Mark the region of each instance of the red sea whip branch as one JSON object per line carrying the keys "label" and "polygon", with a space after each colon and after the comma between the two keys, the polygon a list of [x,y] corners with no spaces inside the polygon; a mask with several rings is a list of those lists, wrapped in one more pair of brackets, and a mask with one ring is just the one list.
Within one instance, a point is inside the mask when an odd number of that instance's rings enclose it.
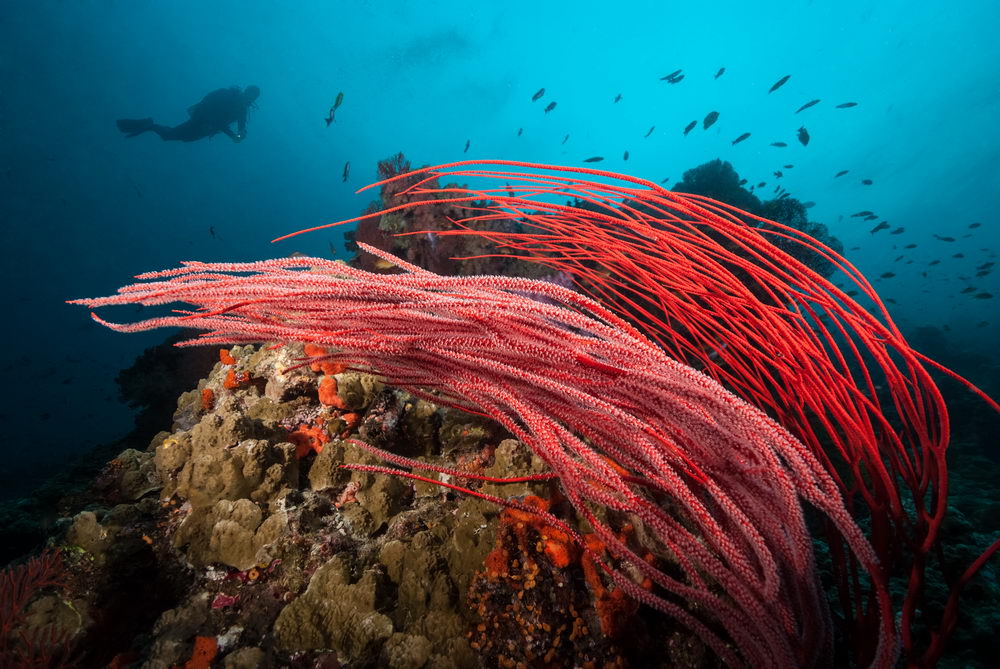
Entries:
{"label": "red sea whip branch", "polygon": [[[832,642],[827,605],[819,585],[801,499],[823,512],[867,571],[878,592],[880,641],[875,659],[877,666],[888,666],[893,660],[894,632],[888,597],[875,554],[847,511],[836,484],[807,448],[762,412],[733,395],[710,378],[674,360],[607,308],[570,290],[544,282],[506,277],[440,277],[365,246],[366,250],[401,266],[407,273],[396,275],[371,274],[339,263],[313,258],[289,258],[250,263],[188,263],[177,269],[140,275],[144,282],[122,288],[116,296],[74,301],[94,308],[122,304],[162,305],[181,301],[194,307],[193,312],[122,325],[98,321],[123,333],[162,327],[197,328],[207,332],[185,345],[299,340],[336,348],[335,358],[378,373],[416,395],[491,416],[545,460],[577,511],[619,559],[656,585],[651,592],[641,587],[621,568],[605,563],[606,574],[629,595],[669,615],[699,635],[727,664],[758,667],[812,666],[824,662]],[[683,574],[674,577],[645,561],[619,539],[621,526],[637,517],[657,543],[650,547],[663,562],[676,562]],[[670,498],[682,519],[666,513],[653,496]]]}

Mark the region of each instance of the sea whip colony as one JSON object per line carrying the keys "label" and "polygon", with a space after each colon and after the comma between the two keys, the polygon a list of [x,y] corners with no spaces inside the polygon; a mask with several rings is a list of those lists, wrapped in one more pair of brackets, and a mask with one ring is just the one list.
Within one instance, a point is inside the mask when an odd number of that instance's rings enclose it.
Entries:
{"label": "sea whip colony", "polygon": [[[399,275],[372,274],[318,258],[292,258],[240,264],[188,263],[178,269],[139,275],[151,281],[122,288],[117,296],[75,301],[90,306],[186,302],[196,311],[122,326],[98,321],[124,333],[174,325],[209,330],[192,344],[299,341],[335,346],[334,358],[376,372],[421,397],[491,416],[535,450],[551,467],[567,497],[624,564],[603,564],[610,578],[632,596],[680,620],[730,663],[780,667],[822,664],[833,642],[829,613],[817,579],[799,497],[828,516],[842,583],[851,583],[847,617],[875,634],[861,654],[875,666],[891,666],[898,644],[887,588],[886,559],[899,545],[916,545],[901,628],[903,649],[910,654],[909,625],[923,573],[923,557],[933,547],[946,505],[947,410],[920,357],[907,345],[867,282],[846,260],[799,232],[704,198],[670,193],[647,181],[604,172],[489,160],[489,164],[577,172],[629,182],[626,188],[555,175],[472,170],[446,171],[472,162],[428,168],[391,179],[408,179],[405,203],[386,212],[448,201],[472,209],[448,234],[478,234],[573,275],[585,290],[606,303],[542,282],[504,277],[441,277],[366,247],[407,271]],[[769,236],[804,245],[837,265],[880,307],[883,319],[876,319],[829,282],[767,241]],[[658,553],[680,567],[672,576],[641,559],[617,537],[627,514],[635,514],[660,544]],[[438,176],[492,176],[521,182],[518,191],[436,187]],[[538,232],[490,233],[468,228],[478,220],[520,220]],[[859,497],[872,511],[872,548],[844,506]],[[892,414],[880,405],[870,364],[891,392]],[[550,204],[537,196],[580,196],[586,207]],[[908,487],[917,514],[906,516],[896,481]],[[867,590],[845,575],[859,568],[867,573]],[[777,421],[727,391],[720,382],[776,416]],[[695,363],[716,381],[664,354]],[[641,575],[660,586],[648,591],[635,581]],[[634,317],[654,343],[620,316]],[[548,519],[576,537],[568,526],[553,517]],[[848,544],[852,560],[837,549]]]}

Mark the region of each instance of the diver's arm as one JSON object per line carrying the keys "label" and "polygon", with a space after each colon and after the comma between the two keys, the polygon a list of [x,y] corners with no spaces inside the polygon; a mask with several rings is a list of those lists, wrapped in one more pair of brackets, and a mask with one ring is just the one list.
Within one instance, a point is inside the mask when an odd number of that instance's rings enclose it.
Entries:
{"label": "diver's arm", "polygon": [[243,138],[242,134],[235,133],[227,126],[221,131],[225,134],[234,142],[237,143],[241,142]]}
{"label": "diver's arm", "polygon": [[246,135],[247,113],[246,108],[244,108],[237,121],[237,134],[242,140]]}

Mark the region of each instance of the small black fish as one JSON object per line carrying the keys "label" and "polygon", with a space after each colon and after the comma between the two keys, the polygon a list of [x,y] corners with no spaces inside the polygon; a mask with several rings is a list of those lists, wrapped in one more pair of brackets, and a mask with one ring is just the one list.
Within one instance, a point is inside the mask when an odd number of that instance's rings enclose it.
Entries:
{"label": "small black fish", "polygon": [[685,78],[685,75],[681,75],[673,79],[668,80],[668,83],[673,84],[679,83],[681,81]]}
{"label": "small black fish", "polygon": [[626,149],[624,152],[623,159],[624,161],[628,161],[629,157],[629,153]]}
{"label": "small black fish", "polygon": [[989,325],[989,321],[982,321],[978,323],[977,324],[976,328],[980,328],[985,327]]}
{"label": "small black fish", "polygon": [[904,246],[904,249],[911,249],[917,247],[917,244],[913,243],[911,243]]}
{"label": "small black fish", "polygon": [[938,264],[942,261],[938,260],[934,260],[930,262],[929,261],[928,266],[933,266]]}
{"label": "small black fish", "polygon": [[644,138],[648,138],[653,132],[655,130],[655,126],[656,125],[652,126],[651,127],[644,136]]}
{"label": "small black fish", "polygon": [[561,145],[563,145],[567,142],[570,137],[570,136],[568,133],[564,138],[561,143]]}
{"label": "small black fish", "polygon": [[620,93],[618,94],[617,94],[613,101],[613,103],[618,103],[622,98],[622,94]]}
{"label": "small black fish", "polygon": [[588,163],[594,163],[603,161],[605,159],[601,156],[595,156],[584,160],[583,162]]}
{"label": "small black fish", "polygon": [[781,190],[781,186],[779,185],[777,185],[774,190],[774,194],[775,192],[776,194]]}
{"label": "small black fish", "polygon": [[472,141],[467,139],[464,149],[463,153],[467,153],[469,149]]}
{"label": "small black fish", "polygon": [[787,147],[787,143],[783,142],[774,142],[770,144],[770,146],[782,148]]}
{"label": "small black fish", "polygon": [[894,262],[898,262],[900,260],[904,258],[904,256],[902,255],[898,256],[894,259]]}
{"label": "small black fish", "polygon": [[889,223],[882,221],[873,228],[870,232],[871,235],[881,230],[885,229],[889,227]]}
{"label": "small black fish", "polygon": [[665,80],[669,81],[681,74],[682,70],[683,69],[679,69],[663,77],[661,77],[661,80]]}
{"label": "small black fish", "polygon": [[859,250],[862,248],[859,246],[855,246],[853,247],[852,247],[848,250],[855,251]]}
{"label": "small black fish", "polygon": [[665,184],[668,180],[669,182],[670,177],[664,177],[660,182],[660,184]]}
{"label": "small black fish", "polygon": [[845,292],[847,295],[853,297],[858,295],[860,293],[856,290],[850,290]]}
{"label": "small black fish", "polygon": [[847,103],[842,103],[835,106],[839,109],[850,108],[855,106],[859,103],[854,102],[845,102]]}
{"label": "small black fish", "polygon": [[519,137],[522,136],[523,130],[523,128],[519,128],[517,132],[517,136]]}
{"label": "small black fish", "polygon": [[807,146],[810,140],[810,136],[804,125],[798,129],[797,134],[798,139],[803,146]]}
{"label": "small black fish", "polygon": [[772,174],[777,178],[781,178],[783,175],[784,174],[780,171],[776,171]]}
{"label": "small black fish", "polygon": [[747,183],[747,179],[743,178],[745,179],[741,179],[738,185],[741,186],[745,185]]}
{"label": "small black fish", "polygon": [[982,292],[975,294],[973,297],[976,299],[990,299],[994,296],[990,293],[988,292]]}
{"label": "small black fish", "polygon": [[790,169],[794,168],[794,164],[788,164],[783,166],[784,169]]}
{"label": "small black fish", "polygon": [[757,184],[757,188],[763,188],[766,184],[766,182],[761,182]]}
{"label": "small black fish", "polygon": [[966,256],[962,253],[957,253],[952,255],[953,258],[961,259],[965,257]]}
{"label": "small black fish", "polygon": [[215,231],[214,226],[210,226],[209,228],[210,236],[214,239],[216,238],[216,234]]}
{"label": "small black fish", "polygon": [[905,230],[905,228],[901,226],[892,231],[890,234],[894,235],[898,235],[903,233]]}
{"label": "small black fish", "polygon": [[871,214],[867,216],[863,219],[867,221],[874,220],[880,217],[874,214]]}
{"label": "small black fish", "polygon": [[722,66],[717,72],[714,77],[714,79],[717,79],[725,73],[726,68]]}
{"label": "small black fish", "polygon": [[892,272],[885,272],[880,275],[880,278],[886,279],[895,277],[895,274]]}
{"label": "small black fish", "polygon": [[851,215],[851,217],[865,217],[869,216],[873,214],[873,212],[866,210],[864,210]]}
{"label": "small black fish", "polygon": [[977,228],[981,226],[981,223],[977,222],[973,222],[975,223],[971,223],[968,227],[969,229],[973,229]]}
{"label": "small black fish", "polygon": [[873,183],[874,182],[870,179],[864,179],[860,182],[864,185],[872,185]]}
{"label": "small black fish", "polygon": [[969,286],[961,291],[961,294],[966,294],[975,292],[977,290],[975,287]]}
{"label": "small black fish", "polygon": [[349,176],[350,168],[350,163],[348,160],[345,164],[343,172],[342,180],[343,182],[347,182]]}
{"label": "small black fish", "polygon": [[772,86],[767,93],[769,94],[773,92],[782,86],[790,79],[790,75],[785,75],[774,84]]}
{"label": "small black fish", "polygon": [[943,325],[942,328],[944,331],[949,332],[951,331],[951,329],[949,325]]}
{"label": "small black fish", "polygon": [[897,304],[897,302],[895,299],[891,298],[887,298],[886,297],[885,302],[893,304]]}
{"label": "small black fish", "polygon": [[325,119],[327,127],[333,122],[335,121],[335,114],[336,110],[340,107],[343,102],[344,96],[344,92],[338,92],[334,103],[329,110],[328,117]]}
{"label": "small black fish", "polygon": [[751,133],[747,132],[745,132],[738,137],[730,143],[733,145],[737,144],[745,140],[751,136]]}
{"label": "small black fish", "polygon": [[545,88],[541,88],[533,95],[531,99],[533,102],[538,100],[545,95]]}
{"label": "small black fish", "polygon": [[707,129],[713,125],[717,120],[719,116],[719,111],[710,111],[706,116],[703,121],[703,129]]}
{"label": "small black fish", "polygon": [[980,278],[984,277],[988,275],[993,271],[991,270],[979,270],[981,271],[977,271],[975,277]]}
{"label": "small black fish", "polygon": [[842,170],[835,175],[835,178],[838,178],[845,175],[850,171],[847,170]]}
{"label": "small black fish", "polygon": [[545,107],[544,112],[546,114],[555,109],[557,105],[555,101],[551,102]]}
{"label": "small black fish", "polygon": [[796,110],[796,114],[817,104],[820,102],[820,99],[815,99],[811,101],[806,103],[798,109]]}
{"label": "small black fish", "polygon": [[937,239],[941,241],[948,242],[952,242],[956,241],[954,237],[946,236],[942,236],[935,234],[931,235]]}
{"label": "small black fish", "polygon": [[991,261],[976,267],[976,269],[980,269],[979,270],[992,268],[995,264],[995,262]]}
{"label": "small black fish", "polygon": [[808,201],[803,203],[802,204],[803,208],[808,209],[814,207],[816,203],[812,201]]}
{"label": "small black fish", "polygon": [[694,129],[697,124],[697,120],[693,120],[686,126],[683,132],[684,136],[685,136],[690,133],[690,131]]}

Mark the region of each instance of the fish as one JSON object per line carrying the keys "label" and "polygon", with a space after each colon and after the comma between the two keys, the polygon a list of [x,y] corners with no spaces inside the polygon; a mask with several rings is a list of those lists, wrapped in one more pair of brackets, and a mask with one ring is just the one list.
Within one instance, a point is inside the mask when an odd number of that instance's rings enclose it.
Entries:
{"label": "fish", "polygon": [[745,140],[751,136],[751,133],[747,132],[745,132],[738,137],[730,143],[733,145],[737,144]]}
{"label": "fish", "polygon": [[911,243],[904,246],[904,249],[911,249],[917,247],[917,244],[915,243]]}
{"label": "fish", "polygon": [[947,324],[942,326],[942,329],[947,332],[950,332],[951,330],[950,326],[947,325]]}
{"label": "fish", "polygon": [[807,146],[810,140],[810,136],[806,128],[803,126],[798,129],[797,134],[798,139],[803,146]]}
{"label": "fish", "polygon": [[540,89],[532,96],[531,100],[533,101],[533,102],[538,100],[544,96],[545,92],[545,88],[544,87]]}
{"label": "fish", "polygon": [[519,137],[522,136],[523,130],[523,128],[519,128],[517,132],[517,136]]}
{"label": "fish", "polygon": [[845,175],[850,171],[848,170],[842,170],[835,174],[835,178],[838,178]]}
{"label": "fish", "polygon": [[766,182],[761,182],[757,184],[757,188],[763,188],[766,184]]}
{"label": "fish", "polygon": [[904,255],[899,255],[901,256],[897,256],[894,260],[894,262],[897,262],[905,257]]}
{"label": "fish", "polygon": [[544,112],[546,114],[555,109],[557,105],[555,101],[551,102],[545,107]]}
{"label": "fish", "polygon": [[350,170],[350,163],[351,162],[347,161],[344,166],[342,178],[342,182],[347,182],[349,176]]}
{"label": "fish", "polygon": [[970,286],[961,291],[961,294],[966,294],[976,292],[977,288]]}
{"label": "fish", "polygon": [[806,103],[796,110],[796,114],[817,104],[820,102],[820,99],[815,99]]}
{"label": "fish", "polygon": [[853,247],[852,247],[848,250],[855,251],[859,250],[862,248],[859,246],[855,246]]}
{"label": "fish", "polygon": [[895,273],[891,272],[885,272],[880,275],[880,278],[886,279],[895,277]]}
{"label": "fish", "polygon": [[847,103],[842,103],[835,106],[839,109],[850,108],[858,105],[859,104],[855,102],[845,102]]}
{"label": "fish", "polygon": [[374,261],[374,268],[377,270],[384,270],[396,267],[394,263],[388,260],[379,258]]}
{"label": "fish", "polygon": [[976,299],[992,299],[993,295],[991,293],[987,292],[981,292],[974,295],[972,296]]}
{"label": "fish", "polygon": [[561,143],[561,145],[563,145],[567,142],[570,137],[569,133],[568,135],[567,133]]}
{"label": "fish", "polygon": [[772,85],[768,92],[768,94],[778,89],[786,83],[790,79],[790,75],[785,75],[780,79]]}
{"label": "fish", "polygon": [[714,79],[718,79],[720,77],[725,73],[726,69],[725,67],[721,67],[717,72],[714,77]]}
{"label": "fish", "polygon": [[787,147],[787,143],[783,142],[774,142],[770,144],[770,146],[782,148]]}
{"label": "fish", "polygon": [[873,183],[874,182],[870,179],[862,179],[861,182],[864,185],[872,185]]}
{"label": "fish", "polygon": [[980,227],[982,223],[977,222],[976,222],[969,224],[968,228],[970,229],[974,229]]}
{"label": "fish", "polygon": [[931,235],[937,239],[941,241],[948,242],[952,242],[956,241],[954,237],[946,236],[942,236],[935,234]]}
{"label": "fish", "polygon": [[990,262],[985,263],[976,267],[976,269],[980,269],[978,270],[993,268],[991,267],[995,266],[995,262],[990,261]]}
{"label": "fish", "polygon": [[336,110],[340,107],[343,101],[344,97],[344,92],[338,92],[334,103],[329,110],[328,117],[325,119],[327,127],[333,122],[335,121],[335,114]]}
{"label": "fish", "polygon": [[871,214],[867,216],[863,219],[867,221],[874,220],[880,217],[874,214]]}
{"label": "fish", "polygon": [[977,324],[976,328],[980,328],[985,327],[989,325],[989,321],[982,321],[978,323]]}
{"label": "fish", "polygon": [[952,255],[953,258],[961,259],[965,257],[966,256],[962,253],[957,253]]}
{"label": "fish", "polygon": [[790,169],[794,168],[794,164],[788,164],[783,166],[784,169]]}
{"label": "fish", "polygon": [[684,136],[688,135],[694,128],[697,124],[697,120],[693,120],[686,126],[683,132]]}
{"label": "fish", "polygon": [[583,162],[588,163],[594,163],[603,161],[605,159],[601,156],[594,156],[584,160]]}
{"label": "fish", "polygon": [[664,177],[660,182],[660,184],[665,184],[668,180],[669,182],[670,177]]}
{"label": "fish", "polygon": [[628,161],[629,157],[629,152],[626,150],[625,150],[623,155],[623,159],[624,161]]}
{"label": "fish", "polygon": [[904,227],[900,226],[893,230],[890,234],[894,235],[898,235],[903,233],[905,231]]}
{"label": "fish", "polygon": [[873,228],[870,232],[871,235],[881,230],[885,229],[889,227],[889,223],[882,221]]}
{"label": "fish", "polygon": [[816,203],[812,201],[807,201],[802,203],[803,208],[808,209],[814,207]]}
{"label": "fish", "polygon": [[741,179],[738,185],[741,186],[745,185],[747,183],[747,179],[743,178],[744,179]]}
{"label": "fish", "polygon": [[216,234],[215,231],[214,226],[210,226],[209,228],[210,236],[214,239],[216,238]]}
{"label": "fish", "polygon": [[885,302],[893,304],[897,304],[897,302],[895,299],[891,298],[887,298],[886,297]]}
{"label": "fish", "polygon": [[845,293],[849,296],[853,297],[858,295],[860,291],[854,290],[849,290]]}
{"label": "fish", "polygon": [[682,73],[682,69],[679,69],[663,77],[661,77],[661,80],[665,80],[669,81],[675,78]]}
{"label": "fish", "polygon": [[679,83],[681,81],[686,77],[683,74],[673,79],[668,80],[668,83],[673,84]]}
{"label": "fish", "polygon": [[976,277],[980,278],[984,277],[988,275],[993,271],[991,270],[983,270],[976,272]]}
{"label": "fish", "polygon": [[622,94],[620,93],[618,93],[615,97],[613,101],[613,103],[618,103],[622,98]]}
{"label": "fish", "polygon": [[942,261],[935,259],[928,263],[928,266],[933,266],[938,264]]}
{"label": "fish", "polygon": [[851,217],[865,217],[869,216],[873,214],[874,213],[868,210],[864,210],[851,215]]}
{"label": "fish", "polygon": [[466,141],[463,153],[467,153],[470,147],[471,142],[472,141],[467,139],[467,141]]}
{"label": "fish", "polygon": [[772,174],[777,178],[781,178],[783,175],[784,174],[780,171],[776,171]]}
{"label": "fish", "polygon": [[710,127],[716,122],[719,116],[719,111],[710,111],[706,116],[703,121],[703,129],[707,130]]}
{"label": "fish", "polygon": [[655,126],[656,125],[650,127],[650,128],[644,136],[644,138],[648,138],[653,132],[655,130]]}

